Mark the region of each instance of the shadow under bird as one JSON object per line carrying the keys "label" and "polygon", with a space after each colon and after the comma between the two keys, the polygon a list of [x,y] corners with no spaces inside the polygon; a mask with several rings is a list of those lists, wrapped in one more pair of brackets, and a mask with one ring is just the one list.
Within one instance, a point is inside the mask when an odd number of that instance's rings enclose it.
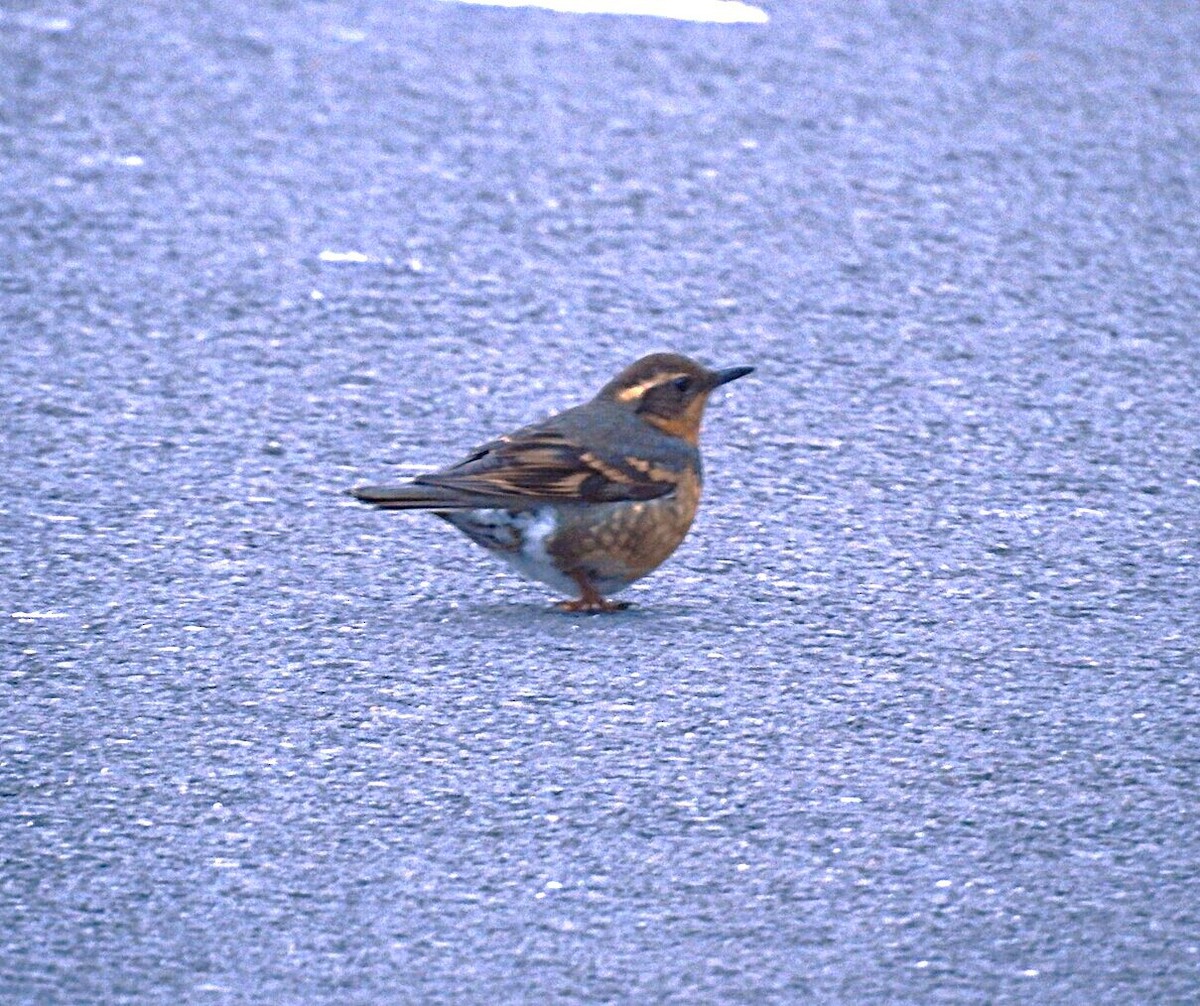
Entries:
{"label": "shadow under bird", "polygon": [[430,510],[522,574],[576,599],[558,603],[567,612],[603,612],[622,610],[628,603],[606,599],[660,566],[682,542],[696,514],[701,491],[702,469],[698,440],[702,415],[712,390],[752,372],[751,366],[712,370],[676,353],[658,353],[644,357],[623,370],[590,401],[482,445],[458,463],[400,485],[362,486],[351,491],[357,499],[388,510]]}

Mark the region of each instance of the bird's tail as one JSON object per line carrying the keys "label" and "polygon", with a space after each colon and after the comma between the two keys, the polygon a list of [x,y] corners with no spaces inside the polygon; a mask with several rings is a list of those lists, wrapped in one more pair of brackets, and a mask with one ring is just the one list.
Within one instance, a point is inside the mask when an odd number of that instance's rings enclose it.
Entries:
{"label": "bird's tail", "polygon": [[494,508],[498,505],[496,499],[483,496],[475,496],[458,490],[432,485],[411,483],[400,485],[381,485],[356,487],[349,492],[357,499],[384,509],[411,510],[428,509],[432,510]]}

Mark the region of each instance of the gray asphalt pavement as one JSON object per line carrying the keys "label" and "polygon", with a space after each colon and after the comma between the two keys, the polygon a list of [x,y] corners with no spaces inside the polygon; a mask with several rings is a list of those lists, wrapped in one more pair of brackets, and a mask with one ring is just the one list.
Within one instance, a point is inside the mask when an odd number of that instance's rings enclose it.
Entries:
{"label": "gray asphalt pavement", "polygon": [[[719,26],[446,4],[6,3],[0,10],[0,667],[0,1001],[7,1003],[1191,1003],[1200,1000],[1200,434],[1200,9],[1189,3],[768,4],[769,25]],[[435,519],[358,508],[341,490],[451,461],[469,445],[587,398],[624,363],[663,347],[757,372],[720,393],[706,420],[707,498],[690,539],[617,616],[569,617]]]}

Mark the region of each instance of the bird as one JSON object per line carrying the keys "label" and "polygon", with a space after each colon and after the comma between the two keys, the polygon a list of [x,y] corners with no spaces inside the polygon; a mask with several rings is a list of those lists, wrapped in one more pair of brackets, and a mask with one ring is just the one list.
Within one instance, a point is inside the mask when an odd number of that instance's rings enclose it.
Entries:
{"label": "bird", "polygon": [[699,431],[706,404],[714,389],[753,372],[753,366],[711,369],[675,352],[660,352],[643,357],[622,370],[589,401],[481,445],[459,462],[398,485],[365,485],[349,490],[356,499],[386,510],[428,510],[525,576],[571,598],[556,605],[566,612],[597,613],[624,610],[629,603],[610,598],[660,566],[684,540],[698,509],[702,479]]}

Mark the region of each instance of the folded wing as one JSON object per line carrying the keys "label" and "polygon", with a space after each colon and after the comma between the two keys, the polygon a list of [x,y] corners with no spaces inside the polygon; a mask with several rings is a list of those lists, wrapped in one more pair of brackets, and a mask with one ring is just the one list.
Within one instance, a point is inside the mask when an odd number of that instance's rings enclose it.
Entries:
{"label": "folded wing", "polygon": [[474,495],[494,495],[550,502],[615,502],[653,499],[671,492],[676,486],[677,480],[674,473],[660,466],[654,467],[630,459],[615,456],[601,457],[598,452],[584,448],[561,432],[532,430],[515,434],[483,446],[461,463],[415,480],[418,484],[457,490]]}

